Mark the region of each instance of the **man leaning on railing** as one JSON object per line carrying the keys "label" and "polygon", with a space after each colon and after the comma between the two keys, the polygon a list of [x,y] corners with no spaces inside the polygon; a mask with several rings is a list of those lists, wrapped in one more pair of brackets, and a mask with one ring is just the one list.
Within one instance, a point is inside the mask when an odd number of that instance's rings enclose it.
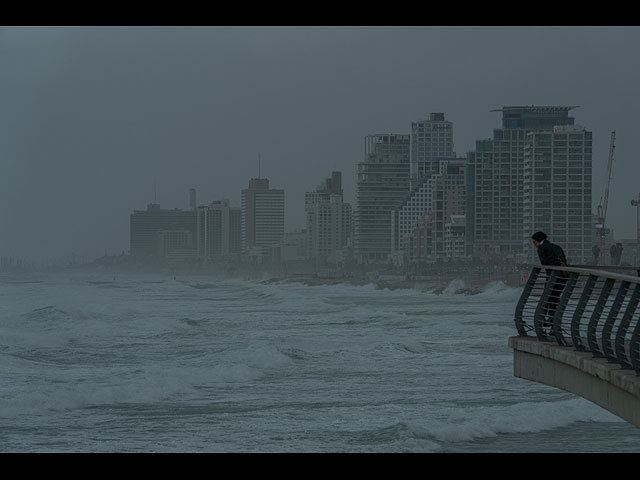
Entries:
{"label": "man leaning on railing", "polygon": [[[547,236],[544,232],[538,231],[532,235],[532,239],[537,251],[541,265],[563,266],[567,266],[567,262],[565,254],[562,248],[558,245],[547,240]],[[543,328],[549,329],[548,335],[553,335],[553,318],[563,289],[567,281],[568,275],[562,271],[558,271],[557,275],[544,311],[545,318],[543,324]],[[551,275],[551,270],[547,268],[547,281]]]}

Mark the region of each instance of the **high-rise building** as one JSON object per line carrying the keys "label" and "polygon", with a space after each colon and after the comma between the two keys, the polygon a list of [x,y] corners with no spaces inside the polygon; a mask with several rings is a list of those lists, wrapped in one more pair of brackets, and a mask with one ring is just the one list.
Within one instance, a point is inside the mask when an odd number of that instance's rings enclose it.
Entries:
{"label": "high-rise building", "polygon": [[406,221],[401,253],[410,261],[417,261],[434,260],[454,256],[461,256],[457,248],[452,248],[451,242],[455,240],[446,236],[455,235],[456,247],[460,240],[460,232],[464,235],[464,231],[459,229],[460,216],[464,218],[466,190],[466,160],[462,158],[456,159],[443,159],[439,165],[439,172],[423,182],[427,196],[428,209],[412,209],[410,202],[398,211],[399,222]]}
{"label": "high-rise building", "polygon": [[159,204],[148,204],[146,211],[135,211],[130,216],[130,253],[134,256],[166,256],[172,253],[178,253],[177,250],[193,250],[195,255],[195,241],[197,230],[196,210],[171,209],[161,209]]}
{"label": "high-rise building", "polygon": [[412,235],[413,229],[424,212],[432,209],[432,177],[439,175],[441,162],[455,159],[453,136],[453,123],[445,119],[444,113],[431,113],[428,119],[412,122],[410,141],[411,146],[410,153],[411,170],[410,181],[410,193],[392,213],[391,223],[392,235],[391,246],[393,262],[402,263],[411,257],[406,240]]}
{"label": "high-rise building", "polygon": [[365,144],[364,161],[358,163],[357,198],[357,209],[355,221],[355,235],[356,255],[364,262],[387,262],[391,252],[391,212],[400,205],[409,193],[410,183],[410,134],[376,134],[365,136]]}
{"label": "high-rise building", "polygon": [[341,178],[341,172],[332,172],[332,177],[327,179],[314,191],[305,193],[306,230],[308,245],[307,251],[310,258],[326,261],[335,261],[337,252],[347,247],[351,235],[352,217],[352,208],[350,204],[343,202],[343,194]]}
{"label": "high-rise building", "polygon": [[392,212],[392,249],[395,263],[403,263],[412,259],[411,250],[409,243],[419,218],[427,211],[433,211],[434,215],[429,217],[429,222],[420,224],[436,227],[438,247],[434,252],[442,256],[443,246],[444,224],[449,221],[449,216],[464,214],[466,158],[438,158],[438,170],[423,178],[418,186],[406,198],[401,205]]}
{"label": "high-rise building", "polygon": [[446,225],[451,222],[452,216],[460,216],[465,214],[466,180],[466,159],[461,159],[443,161],[440,165],[440,171],[438,175],[434,175],[432,182],[432,215],[431,219],[433,232],[433,243],[432,254],[438,258],[446,257]]}
{"label": "high-rise building", "polygon": [[537,255],[530,238],[532,233],[543,230],[552,242],[562,245],[569,263],[590,263],[593,257],[592,250],[592,133],[578,125],[554,127],[552,131],[536,132],[528,132],[524,155],[523,211],[524,219],[522,236],[523,240],[523,250],[529,253],[530,261],[538,261]]}
{"label": "high-rise building", "polygon": [[468,153],[468,163],[467,178],[468,189],[466,218],[467,222],[467,252],[477,257],[494,257],[498,255],[525,258],[526,254],[523,249],[524,243],[524,165],[525,146],[529,140],[528,132],[552,132],[555,126],[574,125],[574,118],[569,116],[569,111],[576,107],[568,106],[506,106],[494,111],[502,112],[502,129],[494,129],[492,139],[476,140],[476,150]]}
{"label": "high-rise building", "polygon": [[257,248],[264,249],[277,246],[284,240],[284,189],[269,189],[269,180],[265,178],[250,179],[248,189],[243,189],[241,195],[242,227],[241,234],[243,255]]}
{"label": "high-rise building", "polygon": [[198,206],[197,227],[197,236],[198,256],[208,258],[226,257],[230,255],[240,254],[241,250],[241,208],[236,208],[230,207],[229,200],[213,201],[210,205]]}
{"label": "high-rise building", "polygon": [[420,185],[412,191],[398,207],[391,212],[391,223],[392,241],[391,248],[395,263],[400,264],[410,260],[412,256],[409,252],[409,244],[408,244],[419,219],[422,218],[425,212],[430,212],[432,207],[432,183],[430,178],[428,179],[423,179]]}
{"label": "high-rise building", "polygon": [[439,162],[441,158],[448,158],[455,157],[453,137],[453,123],[445,119],[444,113],[431,113],[428,119],[412,122],[411,131],[411,184],[412,190],[420,186],[422,179],[427,178],[439,171]]}

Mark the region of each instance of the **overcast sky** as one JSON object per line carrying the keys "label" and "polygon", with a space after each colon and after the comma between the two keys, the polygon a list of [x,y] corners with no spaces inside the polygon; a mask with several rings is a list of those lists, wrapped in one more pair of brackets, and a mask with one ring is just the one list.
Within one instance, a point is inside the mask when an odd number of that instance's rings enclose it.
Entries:
{"label": "overcast sky", "polygon": [[510,105],[572,105],[576,122],[594,133],[594,208],[599,202],[604,186],[611,130],[616,130],[616,159],[613,170],[608,217],[617,238],[636,238],[636,209],[629,203],[640,192],[640,154],[634,150],[639,135],[640,27],[282,27],[5,27],[0,29],[0,256],[61,259],[74,254],[88,258],[129,251],[129,215],[157,199],[162,208],[187,208],[189,188],[196,188],[199,205],[226,198],[240,207],[240,192],[258,172],[258,154],[262,155],[261,172],[274,188],[285,188],[286,231],[304,228],[304,192],[314,189],[335,170],[342,170],[345,199],[356,206],[356,164],[363,159],[364,136],[377,133],[410,133],[411,122],[429,117],[429,112],[442,112],[454,125],[454,149],[460,157],[475,148],[475,140],[492,137],[493,128],[501,128],[501,114],[490,110]]}

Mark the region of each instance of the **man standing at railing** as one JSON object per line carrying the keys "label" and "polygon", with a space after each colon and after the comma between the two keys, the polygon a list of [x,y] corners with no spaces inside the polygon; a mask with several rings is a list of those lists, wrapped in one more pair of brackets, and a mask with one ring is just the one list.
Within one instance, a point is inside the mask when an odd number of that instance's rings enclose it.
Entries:
{"label": "man standing at railing", "polygon": [[[539,231],[532,235],[533,244],[536,246],[541,265],[566,266],[567,262],[565,254],[561,247],[548,241],[547,236],[544,232]],[[552,321],[563,289],[567,280],[567,275],[559,270],[552,288],[548,302],[545,308],[545,319],[543,326],[550,329],[549,334],[553,336],[553,326]],[[551,274],[551,269],[546,270],[548,280]]]}

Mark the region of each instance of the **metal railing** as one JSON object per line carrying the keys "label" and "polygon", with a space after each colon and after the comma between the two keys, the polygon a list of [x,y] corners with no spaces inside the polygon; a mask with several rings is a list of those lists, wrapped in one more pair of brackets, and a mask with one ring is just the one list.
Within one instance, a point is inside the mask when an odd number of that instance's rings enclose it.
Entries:
{"label": "metal railing", "polygon": [[[532,267],[515,310],[514,319],[519,336],[528,336],[532,332],[540,341],[556,341],[559,345],[572,346],[577,350],[591,352],[593,356],[606,358],[610,362],[620,364],[622,368],[634,370],[640,376],[640,310],[638,306],[640,299],[640,267],[554,266],[536,266]],[[638,274],[632,277],[619,271]]]}

